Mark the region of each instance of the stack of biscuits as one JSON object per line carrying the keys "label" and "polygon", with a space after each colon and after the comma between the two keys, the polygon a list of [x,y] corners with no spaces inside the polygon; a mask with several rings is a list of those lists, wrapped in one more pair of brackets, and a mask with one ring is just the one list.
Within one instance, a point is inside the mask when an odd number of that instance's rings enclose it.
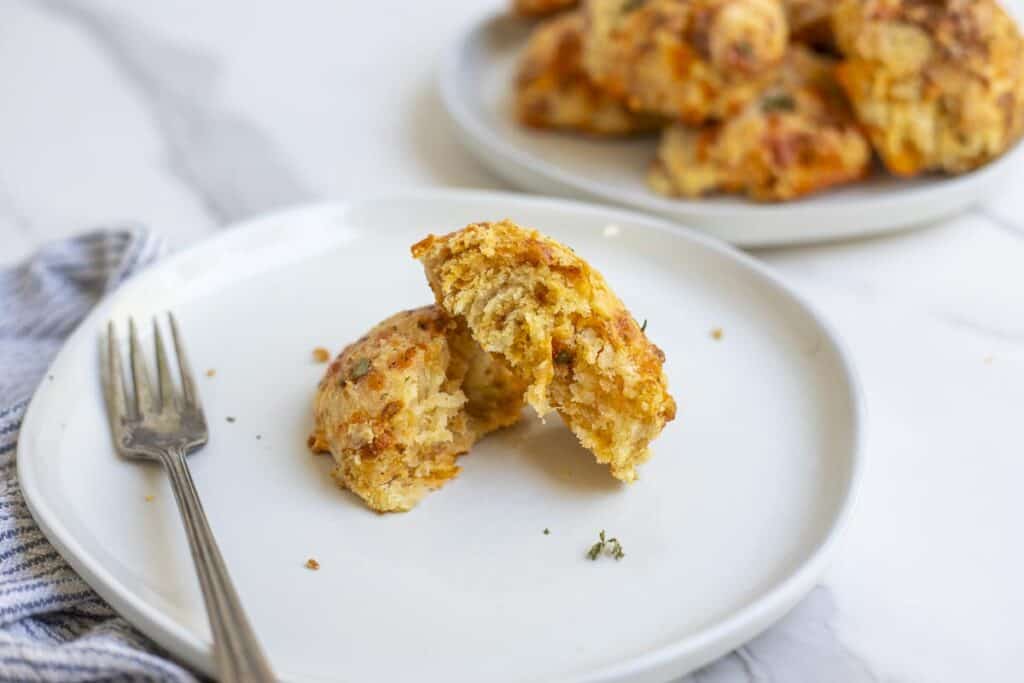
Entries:
{"label": "stack of biscuits", "polygon": [[660,135],[661,140],[647,180],[654,190],[668,196],[697,197],[713,193],[743,194],[760,201],[785,201],[858,180],[872,172],[874,157],[892,174],[907,177],[932,172],[955,174],[970,171],[1001,155],[1024,134],[1024,41],[1017,26],[996,0],[580,0],[515,0],[516,12],[539,18],[523,54],[514,84],[516,116],[523,125],[603,136]]}

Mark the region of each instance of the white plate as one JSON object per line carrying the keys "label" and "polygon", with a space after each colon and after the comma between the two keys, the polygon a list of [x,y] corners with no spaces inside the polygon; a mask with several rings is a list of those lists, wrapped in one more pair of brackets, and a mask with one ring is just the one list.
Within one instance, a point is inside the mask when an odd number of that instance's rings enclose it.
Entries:
{"label": "white plate", "polygon": [[[181,527],[165,478],[158,469],[119,460],[112,452],[99,392],[97,342],[105,321],[148,316],[171,308],[178,314],[196,370],[216,369],[215,377],[199,377],[211,428],[211,443],[191,460],[200,493],[238,588],[276,668],[287,680],[411,681],[662,680],[694,668],[747,640],[784,614],[818,579],[849,505],[859,442],[859,399],[847,360],[820,319],[758,263],[709,239],[630,213],[566,201],[470,192],[436,192],[288,211],[252,221],[164,261],[131,281],[90,316],[62,350],[27,411],[19,446],[19,473],[27,503],[48,537],[95,589],[151,637],[194,665],[211,672],[208,628]],[[370,512],[328,478],[328,459],[307,453],[312,394],[324,367],[310,360],[314,346],[339,348],[394,311],[432,299],[409,246],[430,231],[448,231],[475,220],[509,216],[563,239],[604,273],[667,355],[667,373],[681,409],[633,486],[620,485],[579,446],[557,418],[542,425],[532,418],[481,443],[463,461],[463,474],[410,513],[382,516]],[[622,539],[627,558],[590,562],[583,555],[602,528]],[[309,556],[321,561],[318,573],[302,567]],[[715,326],[725,330],[721,342],[708,335]]]}
{"label": "white plate", "polygon": [[658,214],[742,246],[760,246],[821,241],[900,230],[954,213],[977,201],[1024,163],[1024,145],[1018,145],[1012,152],[977,171],[957,177],[931,177],[909,180],[883,176],[786,204],[761,204],[737,197],[714,197],[697,200],[669,199],[653,193],[645,184],[646,172],[656,148],[656,139],[604,140],[527,129],[514,122],[510,90],[515,64],[532,24],[510,15],[490,16],[470,26],[448,52],[442,64],[441,89],[443,101],[468,149],[496,174],[529,191],[612,202]]}

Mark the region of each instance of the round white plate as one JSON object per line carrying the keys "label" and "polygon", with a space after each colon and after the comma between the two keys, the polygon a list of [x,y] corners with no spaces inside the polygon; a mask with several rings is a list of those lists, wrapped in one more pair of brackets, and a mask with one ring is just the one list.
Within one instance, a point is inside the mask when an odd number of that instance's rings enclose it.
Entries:
{"label": "round white plate", "polygon": [[[172,308],[179,317],[190,354],[199,377],[211,428],[211,443],[191,459],[197,485],[236,584],[277,671],[289,681],[567,681],[664,680],[707,662],[757,634],[792,607],[818,579],[850,502],[860,436],[859,400],[848,361],[819,317],[758,263],[719,243],[634,214],[566,201],[497,194],[446,191],[304,208],[256,219],[164,261],[130,281],[88,318],[61,351],[27,412],[19,445],[19,472],[26,501],[49,538],[96,590],[157,642],[210,673],[209,632],[181,526],[164,474],[157,468],[120,460],[112,451],[102,405],[97,366],[99,335],[108,319],[146,318]],[[602,271],[667,356],[667,372],[680,408],[633,486],[620,485],[580,447],[556,417],[541,425],[534,417],[483,441],[462,460],[462,475],[407,514],[375,515],[330,480],[328,458],[307,453],[312,394],[325,367],[311,361],[317,345],[337,350],[388,314],[432,300],[419,265],[411,259],[408,246],[428,233],[454,230],[471,221],[510,217],[560,238]],[[584,554],[602,528],[623,541],[626,559],[589,561]],[[322,564],[316,573],[302,566],[312,556]]]}
{"label": "round white plate", "polygon": [[657,137],[627,140],[605,140],[524,128],[516,123],[512,112],[511,85],[515,66],[532,24],[516,17],[494,14],[470,26],[450,49],[442,63],[441,97],[465,145],[479,160],[503,178],[529,191],[611,202],[661,215],[738,245],[760,246],[821,241],[893,231],[919,225],[958,211],[980,199],[1024,163],[1024,144],[980,170],[957,177],[934,176],[909,180],[881,175],[863,182],[786,204],[764,204],[737,197],[711,197],[698,200],[669,199],[656,194],[646,186],[646,172],[657,146]]}

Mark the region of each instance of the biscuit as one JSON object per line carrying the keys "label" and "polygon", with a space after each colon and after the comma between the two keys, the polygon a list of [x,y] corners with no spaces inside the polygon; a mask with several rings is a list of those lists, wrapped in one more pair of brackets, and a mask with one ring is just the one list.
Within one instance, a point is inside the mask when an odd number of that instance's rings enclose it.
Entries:
{"label": "biscuit", "polygon": [[763,81],[785,55],[788,38],[786,17],[780,0],[590,0],[585,5],[586,26],[583,55],[584,66],[592,79],[613,96],[624,99],[632,109],[659,114],[695,125],[734,113],[759,94]]}
{"label": "biscuit", "polygon": [[335,460],[334,476],[338,483],[363,499],[370,508],[381,512],[407,510],[458,473],[457,457],[467,452],[471,445],[488,432],[515,423],[521,415],[525,385],[512,374],[503,361],[482,350],[470,337],[464,323],[448,316],[434,305],[393,315],[370,330],[364,337],[345,348],[329,367],[319,386],[314,403],[315,430],[309,445],[316,452],[330,452]]}
{"label": "biscuit", "polygon": [[636,467],[650,456],[649,444],[675,416],[676,404],[667,389],[663,353],[654,345],[598,272],[570,249],[556,241],[506,220],[498,223],[477,223],[445,236],[430,236],[411,247],[413,256],[421,261],[438,304],[447,312],[464,320],[473,337],[485,350],[503,357],[527,388],[526,400],[542,417],[555,409],[582,443],[602,463],[608,463],[613,476],[628,483],[636,478]]}
{"label": "biscuit", "polygon": [[742,193],[761,201],[781,201],[795,199],[827,188],[858,180],[869,171],[871,159],[870,145],[858,125],[834,78],[835,60],[816,54],[803,46],[793,45],[771,85],[741,112],[720,123],[694,129],[678,124],[664,131],[648,180],[653,190],[668,196],[696,197],[713,192]]}
{"label": "biscuit", "polygon": [[542,22],[534,29],[521,59],[515,82],[515,103],[517,119],[529,127],[572,130],[598,135],[624,135],[655,130],[665,124],[661,118],[631,111],[622,101],[603,91],[586,73],[582,65],[582,39],[584,20],[581,12],[570,12]]}
{"label": "biscuit", "polygon": [[973,169],[1004,153],[1024,132],[1024,41],[1012,18],[993,0],[839,0],[833,13],[833,28],[844,60],[837,75],[874,147],[891,173],[910,177],[928,171],[960,173]]}

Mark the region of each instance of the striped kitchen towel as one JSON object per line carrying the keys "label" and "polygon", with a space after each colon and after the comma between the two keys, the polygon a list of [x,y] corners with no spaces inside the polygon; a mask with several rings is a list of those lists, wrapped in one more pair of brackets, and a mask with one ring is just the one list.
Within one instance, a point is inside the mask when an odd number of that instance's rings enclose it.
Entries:
{"label": "striped kitchen towel", "polygon": [[103,602],[62,559],[38,529],[25,504],[18,487],[16,446],[21,420],[34,389],[65,338],[100,299],[136,271],[156,259],[161,250],[161,242],[143,229],[100,230],[44,248],[24,264],[0,271],[0,681],[197,681],[194,674],[172,661]]}

